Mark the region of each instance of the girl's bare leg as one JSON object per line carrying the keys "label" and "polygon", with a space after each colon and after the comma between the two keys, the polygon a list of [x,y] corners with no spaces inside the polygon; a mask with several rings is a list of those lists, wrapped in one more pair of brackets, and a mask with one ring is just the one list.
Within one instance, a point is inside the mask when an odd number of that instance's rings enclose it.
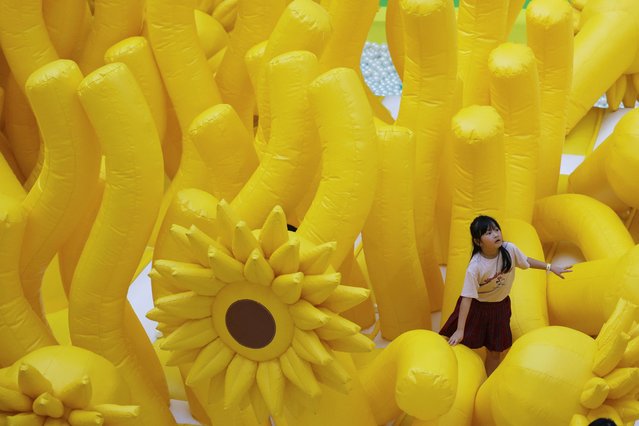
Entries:
{"label": "girl's bare leg", "polygon": [[489,377],[496,368],[497,368],[500,363],[501,352],[497,352],[486,350],[485,367],[487,375]]}

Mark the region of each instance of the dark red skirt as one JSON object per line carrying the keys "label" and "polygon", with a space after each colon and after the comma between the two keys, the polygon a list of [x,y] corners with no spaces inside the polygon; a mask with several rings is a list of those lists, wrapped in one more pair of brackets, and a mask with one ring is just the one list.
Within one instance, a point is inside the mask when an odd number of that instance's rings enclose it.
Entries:
{"label": "dark red skirt", "polygon": [[[475,299],[471,299],[471,306],[467,317],[463,339],[461,343],[470,348],[476,349],[485,346],[489,351],[501,352],[509,348],[512,344],[512,335],[510,327],[511,307],[510,297],[506,297],[505,299],[499,302],[481,302]],[[462,298],[460,297],[453,312],[441,329],[439,334],[444,336],[449,337],[457,330],[459,311]]]}

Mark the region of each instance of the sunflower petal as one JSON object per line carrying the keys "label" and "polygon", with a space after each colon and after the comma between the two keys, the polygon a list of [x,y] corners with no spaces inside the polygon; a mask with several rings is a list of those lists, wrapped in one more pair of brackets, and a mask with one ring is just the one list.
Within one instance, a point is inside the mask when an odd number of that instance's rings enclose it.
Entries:
{"label": "sunflower petal", "polygon": [[148,275],[151,279],[154,286],[159,286],[167,293],[176,293],[187,290],[186,288],[182,288],[178,287],[179,283],[175,282],[175,280],[170,276],[165,275],[155,268],[153,268]]}
{"label": "sunflower petal", "polygon": [[235,258],[242,262],[246,262],[250,254],[255,250],[262,252],[258,241],[253,234],[251,230],[244,221],[239,221],[235,227],[233,236],[232,247],[232,252]]}
{"label": "sunflower petal", "polygon": [[32,406],[33,412],[41,416],[59,418],[64,414],[65,409],[61,401],[48,392],[45,392],[38,396],[34,401]]}
{"label": "sunflower petal", "polygon": [[34,413],[20,413],[12,416],[7,416],[7,425],[16,426],[37,426],[44,425],[46,419]]}
{"label": "sunflower petal", "polygon": [[197,250],[199,257],[203,256],[206,258],[208,252],[208,248],[212,246],[230,255],[230,251],[220,243],[194,225],[191,225],[186,234],[191,244],[193,250]]}
{"label": "sunflower petal", "polygon": [[99,426],[104,424],[104,418],[102,414],[96,411],[82,410],[74,410],[69,413],[68,421],[71,426]]}
{"label": "sunflower petal", "polygon": [[608,395],[608,399],[618,399],[627,395],[639,386],[639,368],[617,368],[609,374],[604,377],[603,378],[610,388]]}
{"label": "sunflower petal", "polygon": [[211,269],[198,266],[194,267],[187,266],[179,268],[175,268],[172,272],[172,276],[179,285],[187,290],[193,291],[198,294],[204,296],[215,296],[227,284],[224,282],[216,279]]}
{"label": "sunflower petal", "polygon": [[315,305],[317,305],[325,301],[339,285],[341,280],[341,273],[336,272],[336,273],[317,275],[305,275],[302,285],[302,297]]}
{"label": "sunflower petal", "polygon": [[299,357],[293,348],[289,348],[285,353],[280,356],[280,365],[283,373],[288,380],[302,391],[311,397],[315,397],[321,395],[321,390],[318,383],[308,362],[305,361]]}
{"label": "sunflower petal", "polygon": [[92,384],[88,375],[84,375],[83,377],[70,383],[61,390],[58,395],[65,406],[72,409],[81,409],[87,407],[91,401],[92,395]]}
{"label": "sunflower petal", "polygon": [[216,278],[226,283],[230,283],[244,280],[243,269],[244,271],[244,264],[226,254],[221,251],[211,247],[208,252],[210,265]]}
{"label": "sunflower petal", "polygon": [[102,404],[91,407],[102,415],[106,424],[117,423],[126,420],[137,418],[140,413],[140,406],[128,405]]}
{"label": "sunflower petal", "polygon": [[214,299],[210,297],[199,295],[191,291],[165,296],[158,299],[155,302],[156,307],[170,315],[189,320],[205,318],[211,316],[211,306]]}
{"label": "sunflower petal", "polygon": [[0,386],[0,411],[10,412],[23,411],[30,411],[32,407],[32,399],[20,392]]}
{"label": "sunflower petal", "polygon": [[163,310],[157,307],[153,307],[150,311],[147,312],[146,317],[151,320],[160,323],[177,326],[181,325],[185,320],[170,314]]}
{"label": "sunflower petal", "polygon": [[273,280],[274,276],[274,272],[270,265],[258,249],[254,249],[248,257],[244,266],[244,275],[249,282],[266,286],[269,286]]}
{"label": "sunflower petal", "polygon": [[212,324],[210,318],[206,318],[187,322],[181,326],[168,336],[161,344],[161,348],[165,350],[184,350],[200,348],[213,341],[217,336]]}
{"label": "sunflower petal", "polygon": [[257,363],[238,354],[236,354],[228,365],[225,378],[224,407],[227,409],[240,403],[241,399],[246,396],[249,390],[255,383],[257,367]]}
{"label": "sunflower petal", "polygon": [[300,256],[300,270],[308,275],[322,274],[325,273],[330,264],[331,258],[336,249],[337,245],[335,242],[328,242],[313,247],[308,250],[305,250]]}
{"label": "sunflower petal", "polygon": [[186,379],[186,384],[191,386],[205,379],[209,379],[220,373],[230,363],[236,353],[220,340],[222,339],[217,338],[200,351]]}
{"label": "sunflower petal", "polygon": [[311,330],[316,329],[328,323],[330,316],[315,307],[308,302],[302,299],[294,304],[289,306],[289,312],[293,318],[295,326],[303,330]]}
{"label": "sunflower petal", "polygon": [[187,236],[188,229],[182,226],[174,224],[170,226],[170,233],[174,240],[183,248],[190,252],[190,243]]}
{"label": "sunflower petal", "polygon": [[224,200],[220,200],[217,205],[216,219],[220,236],[220,242],[229,250],[231,250],[234,231],[239,219],[228,203]]}
{"label": "sunflower petal", "polygon": [[299,300],[302,292],[302,286],[304,275],[300,271],[295,273],[281,275],[274,279],[272,283],[272,289],[275,294],[283,303],[292,304]]}
{"label": "sunflower petal", "polygon": [[370,290],[368,289],[341,284],[335,289],[321,305],[321,306],[330,310],[336,313],[341,313],[359,304],[368,298],[370,294]]}
{"label": "sunflower petal", "polygon": [[324,365],[330,363],[332,359],[331,355],[326,350],[314,331],[306,331],[295,328],[293,337],[292,346],[296,353],[303,359],[314,364]]}
{"label": "sunflower petal", "polygon": [[352,379],[350,375],[337,359],[333,358],[331,362],[325,365],[318,365],[316,364],[311,366],[317,378],[324,384],[342,393],[346,394],[350,393],[352,386]]}
{"label": "sunflower petal", "polygon": [[258,423],[263,424],[268,421],[268,418],[270,413],[260,392],[256,386],[252,386],[249,391],[249,395],[250,403],[252,407],[254,414],[258,421]]}
{"label": "sunflower petal", "polygon": [[299,268],[299,253],[300,243],[298,238],[293,237],[273,252],[269,259],[269,263],[273,269],[276,275],[291,274],[289,273],[297,272]]}
{"label": "sunflower petal", "polygon": [[260,362],[258,366],[256,377],[257,385],[270,412],[275,415],[280,415],[282,411],[284,390],[285,386],[285,379],[278,361],[274,360]]}
{"label": "sunflower petal", "polygon": [[332,349],[343,352],[371,352],[375,347],[375,343],[369,338],[360,333],[355,333],[355,334],[348,336],[325,341]]}
{"label": "sunflower petal", "polygon": [[170,351],[166,359],[165,364],[167,366],[177,366],[182,364],[186,364],[194,362],[201,350],[199,347],[195,349],[183,350],[178,350]]}
{"label": "sunflower petal", "polygon": [[316,331],[319,337],[323,340],[329,340],[336,339],[353,335],[357,333],[361,330],[360,326],[332,312],[325,309],[319,309],[329,317],[327,323],[317,329]]}
{"label": "sunflower petal", "polygon": [[35,368],[28,364],[22,364],[20,365],[18,373],[18,385],[22,393],[32,398],[36,398],[43,393],[51,393],[53,392],[51,383]]}
{"label": "sunflower petal", "polygon": [[288,241],[288,233],[286,217],[281,206],[275,206],[271,212],[270,212],[265,221],[259,237],[259,242],[264,253],[265,257],[269,258],[273,253],[278,248]]}

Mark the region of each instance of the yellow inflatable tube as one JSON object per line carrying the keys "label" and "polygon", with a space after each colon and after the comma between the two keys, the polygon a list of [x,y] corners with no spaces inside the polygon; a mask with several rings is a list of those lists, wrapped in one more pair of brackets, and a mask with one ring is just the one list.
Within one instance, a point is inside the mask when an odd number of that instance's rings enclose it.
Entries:
{"label": "yellow inflatable tube", "polygon": [[90,72],[104,64],[104,54],[112,45],[126,38],[139,35],[142,29],[145,5],[144,0],[106,0],[96,2],[91,27],[82,50],[77,59],[78,64],[85,74]]}
{"label": "yellow inflatable tube", "polygon": [[26,221],[20,201],[0,194],[0,279],[3,284],[3,289],[0,293],[0,344],[3,349],[0,353],[0,367],[8,366],[23,356],[34,350],[42,347],[56,344],[47,326],[34,311],[24,296],[19,275],[19,257],[20,251],[16,249],[22,245]]}
{"label": "yellow inflatable tube", "polygon": [[[639,276],[639,246],[635,246],[622,256],[579,263],[574,266],[574,271],[564,280],[549,277],[547,290],[548,298],[548,308],[550,323],[570,327],[590,335],[594,334],[613,310],[616,302],[621,297],[625,298],[634,303],[639,303],[639,293],[636,287],[636,281]],[[581,302],[576,305],[575,300]]]}
{"label": "yellow inflatable tube", "polygon": [[[436,311],[440,309],[443,295],[443,283],[434,248],[435,234],[435,203],[444,135],[448,129],[450,117],[452,116],[453,96],[456,85],[457,62],[456,53],[456,28],[453,3],[442,0],[435,0],[424,2],[401,0],[400,5],[404,29],[405,53],[406,58],[403,78],[404,84],[397,125],[409,128],[415,134],[415,192],[414,215],[417,247],[425,282],[427,286],[432,310]],[[428,43],[423,43],[424,38],[432,41]]]}
{"label": "yellow inflatable tube", "polygon": [[219,104],[206,110],[195,118],[190,126],[188,136],[195,146],[210,172],[215,190],[213,194],[219,199],[233,200],[245,185],[258,165],[258,160],[253,144],[253,135],[247,131],[233,107],[227,104]]}
{"label": "yellow inflatable tube", "polygon": [[610,208],[597,200],[580,194],[561,194],[542,199],[536,203],[533,224],[542,242],[559,241],[567,241],[575,243],[581,250],[587,260],[593,260],[618,257],[624,254],[634,246],[633,239],[621,220]]}
{"label": "yellow inflatable tube", "polygon": [[[461,293],[465,272],[472,250],[469,228],[471,221],[479,214],[487,214],[499,220],[503,217],[503,209],[505,198],[505,167],[503,139],[504,122],[492,106],[470,106],[459,111],[453,118],[452,122],[454,162],[453,186],[454,190],[453,197],[451,229],[446,279],[442,311],[442,318],[444,322],[452,312],[456,302]],[[490,158],[492,161],[477,161],[478,158]]]}
{"label": "yellow inflatable tube", "polygon": [[270,105],[270,96],[267,79],[267,67],[271,60],[281,54],[298,50],[305,50],[313,53],[316,57],[320,57],[328,40],[331,28],[328,12],[311,0],[293,0],[284,10],[278,20],[269,38],[258,66],[258,74],[254,83],[259,117],[257,136],[258,151],[263,151],[260,145],[269,143],[271,135],[271,125],[272,117]]}
{"label": "yellow inflatable tube", "polygon": [[[542,241],[567,241],[577,245],[588,261],[574,265],[574,272],[566,275],[564,280],[552,276],[548,277],[547,295],[548,312],[550,323],[567,326],[593,335],[612,311],[617,300],[620,296],[634,302],[639,301],[637,293],[631,281],[637,277],[637,256],[639,252],[627,230],[617,215],[606,206],[595,200],[579,194],[565,194],[546,198],[537,202],[534,224]],[[581,301],[576,305],[575,300]]]}
{"label": "yellow inflatable tube", "polygon": [[506,24],[509,7],[509,0],[460,0],[457,18],[458,34],[458,64],[459,76],[463,83],[463,107],[475,104],[484,105],[489,105],[490,101],[489,92],[489,76],[487,59],[491,51],[506,39]]}
{"label": "yellow inflatable tube", "polygon": [[0,5],[0,45],[2,45],[3,53],[21,92],[24,92],[24,86],[27,79],[34,70],[59,58],[47,31],[42,13],[42,0],[1,0]]}
{"label": "yellow inflatable tube", "polygon": [[413,207],[414,200],[413,165],[415,142],[412,132],[405,128],[388,126],[378,130],[380,145],[380,160],[378,185],[372,207],[362,232],[364,249],[366,254],[367,269],[378,306],[382,337],[391,341],[405,331],[416,329],[431,329],[429,295],[422,275],[415,238]]}
{"label": "yellow inflatable tube", "polygon": [[319,167],[320,147],[313,115],[310,114],[309,85],[318,76],[318,63],[315,55],[307,51],[295,51],[277,56],[269,62],[266,68],[266,78],[269,100],[269,114],[274,120],[269,130],[270,134],[268,144],[263,152],[259,165],[231,203],[237,214],[245,220],[249,226],[256,227],[262,224],[274,205],[280,205],[288,216],[293,216],[294,208],[298,205],[312,181]]}
{"label": "yellow inflatable tube", "polygon": [[[124,319],[128,305],[126,295],[157,214],[163,190],[163,174],[160,144],[152,117],[142,93],[133,76],[124,64],[116,63],[104,66],[85,78],[78,88],[80,100],[100,140],[105,159],[106,185],[103,202],[79,261],[72,282],[69,309],[69,321],[71,338],[74,345],[89,349],[105,357],[118,367],[128,384],[136,401],[145,408],[137,422],[141,425],[175,424],[166,400],[166,386],[159,363],[145,334],[135,334],[136,329]],[[96,304],[96,294],[101,302]]]}
{"label": "yellow inflatable tube", "polygon": [[[380,3],[375,0],[367,0],[358,2],[336,1],[332,2],[326,7],[329,13],[332,30],[325,49],[320,58],[320,68],[322,72],[337,67],[347,67],[356,71],[364,84],[360,68],[360,56],[370,28]],[[367,85],[363,84],[364,89],[375,116],[385,123],[392,123],[393,119],[388,111],[381,103],[381,97],[375,96]]]}
{"label": "yellow inflatable tube", "polygon": [[275,0],[264,3],[259,0],[241,1],[238,5],[237,17],[234,28],[229,37],[228,47],[217,72],[215,76],[223,101],[231,105],[236,111],[247,131],[253,131],[253,117],[255,106],[255,97],[252,90],[248,73],[245,65],[244,58],[249,49],[255,45],[268,39],[275,25],[285,6],[285,0]]}
{"label": "yellow inflatable tube", "polygon": [[566,129],[567,134],[589,110],[595,102],[609,87],[613,85],[622,74],[629,72],[636,63],[639,52],[639,12],[634,2],[626,0],[612,3],[598,0],[590,0],[581,12],[580,29],[574,40],[573,84],[569,96]]}
{"label": "yellow inflatable tube", "polygon": [[540,115],[540,102],[538,72],[533,51],[525,45],[510,43],[504,43],[495,48],[488,57],[488,67],[490,75],[490,102],[504,121],[504,144],[505,164],[507,177],[505,195],[505,217],[519,219],[526,222],[531,222],[535,196],[535,186],[537,178],[539,159]]}
{"label": "yellow inflatable tube", "polygon": [[[180,1],[172,0],[151,0],[146,4],[147,22],[150,43],[167,91],[177,116],[182,134],[186,135],[193,119],[204,110],[221,102],[221,98],[213,74],[197,37],[193,7]],[[210,180],[209,172],[193,145],[188,139],[184,137],[182,147],[182,155],[179,168],[166,195],[170,200],[181,188],[196,187],[209,189],[207,185]]]}
{"label": "yellow inflatable tube", "polygon": [[89,12],[89,3],[82,0],[59,0],[57,1],[42,1],[42,11],[47,30],[52,43],[58,55],[62,58],[71,58],[80,45],[84,42],[85,18]]}
{"label": "yellow inflatable tube", "polygon": [[452,349],[442,337],[433,332],[424,330],[414,330],[403,334],[393,341],[369,364],[360,371],[360,379],[376,420],[377,424],[385,424],[396,418],[402,411],[414,417],[424,420],[433,420],[447,413],[453,405],[458,386],[457,360]]}
{"label": "yellow inflatable tube", "polygon": [[150,46],[146,38],[140,36],[127,38],[115,44],[108,49],[104,56],[104,61],[108,63],[121,62],[125,64],[133,74],[141,89],[144,95],[153,117],[160,140],[163,142],[166,134],[167,120],[167,109],[168,97],[159,71],[157,66]]}
{"label": "yellow inflatable tube", "polygon": [[90,124],[80,103],[76,90],[83,77],[77,65],[69,60],[57,60],[35,71],[26,82],[26,92],[35,113],[46,150],[43,167],[36,183],[29,192],[23,204],[27,217],[27,222],[20,264],[21,277],[25,295],[36,312],[43,313],[40,295],[41,280],[46,269],[58,250],[68,238],[89,205],[91,195],[97,188],[100,163],[100,149]]}
{"label": "yellow inflatable tube", "polygon": [[568,94],[571,88],[572,74],[573,43],[572,10],[569,4],[562,0],[537,0],[529,5],[526,10],[526,30],[527,44],[534,53],[539,73],[541,127],[540,128],[538,169],[536,183],[536,199],[556,194],[565,132]]}
{"label": "yellow inflatable tube", "polygon": [[567,188],[572,192],[584,194],[594,198],[606,204],[618,213],[624,213],[629,206],[635,208],[639,207],[639,184],[632,171],[639,167],[639,117],[639,110],[633,109],[621,118],[611,135],[570,174]]}
{"label": "yellow inflatable tube", "polygon": [[[517,270],[516,275],[516,280],[510,293],[512,309],[511,328],[514,340],[532,330],[549,325],[546,288],[547,284],[547,275],[542,271],[530,268],[526,270]],[[505,219],[502,223],[504,239],[511,241],[529,257],[536,259],[544,259],[544,252],[538,235],[535,229],[530,223],[515,219]]]}
{"label": "yellow inflatable tube", "polygon": [[312,110],[323,148],[322,159],[322,176],[316,195],[297,232],[303,238],[315,244],[336,241],[337,247],[331,258],[331,264],[335,267],[339,267],[349,251],[353,251],[353,244],[363,225],[370,210],[377,185],[378,155],[377,137],[372,112],[355,71],[345,68],[336,68],[317,77],[310,85],[309,94]]}

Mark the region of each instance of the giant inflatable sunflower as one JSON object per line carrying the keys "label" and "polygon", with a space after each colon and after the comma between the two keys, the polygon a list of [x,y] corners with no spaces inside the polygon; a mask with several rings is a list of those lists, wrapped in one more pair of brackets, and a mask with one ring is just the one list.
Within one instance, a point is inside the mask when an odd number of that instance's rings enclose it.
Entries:
{"label": "giant inflatable sunflower", "polygon": [[331,255],[335,249],[334,242],[316,246],[304,241],[288,230],[285,214],[280,207],[275,207],[268,216],[261,230],[251,230],[234,213],[224,200],[217,204],[216,226],[218,235],[208,235],[195,226],[188,228],[176,225],[171,228],[172,236],[182,243],[191,261],[156,260],[151,274],[155,282],[173,294],[158,298],[147,317],[158,322],[158,329],[166,336],[161,348],[172,352],[169,363],[176,364],[192,363],[185,383],[192,386],[224,376],[224,406],[229,407],[242,405],[250,394],[252,405],[256,392],[262,398],[269,413],[277,416],[281,413],[285,388],[291,385],[310,399],[321,395],[320,381],[344,393],[349,391],[350,376],[334,355],[333,350],[349,352],[368,351],[374,347],[373,341],[360,333],[360,327],[338,315],[368,298],[369,290],[340,284],[341,275],[330,266]]}

